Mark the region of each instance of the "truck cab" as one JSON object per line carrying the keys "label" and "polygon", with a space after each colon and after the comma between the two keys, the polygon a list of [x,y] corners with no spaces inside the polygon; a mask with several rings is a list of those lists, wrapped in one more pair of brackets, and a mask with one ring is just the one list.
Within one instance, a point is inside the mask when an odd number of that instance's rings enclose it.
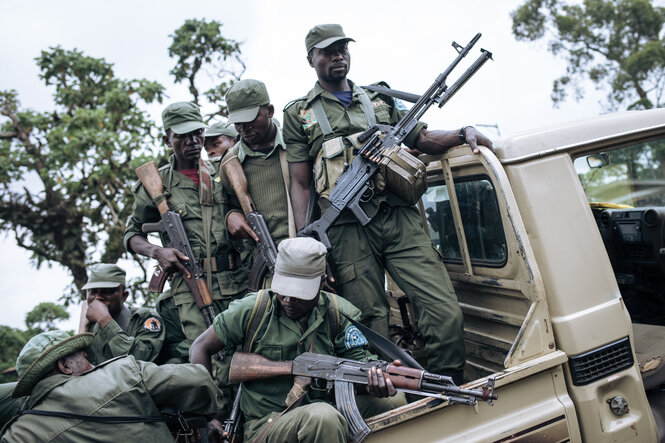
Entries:
{"label": "truck cab", "polygon": [[[473,407],[423,399],[368,420],[372,441],[508,441],[639,442],[658,441],[658,431],[642,379],[661,370],[660,338],[665,336],[665,211],[665,109],[610,114],[518,134],[495,142],[494,152],[483,147],[477,156],[467,147],[457,147],[440,156],[422,156],[427,165],[428,188],[419,203],[425,227],[444,260],[463,311],[467,357],[464,388],[479,388],[493,378],[498,399],[493,405],[480,403]],[[411,308],[396,285],[388,281],[396,340],[418,357],[421,349],[416,324],[411,324],[407,313]],[[644,347],[633,330],[633,325],[651,339]],[[661,382],[655,377],[652,388]]]}

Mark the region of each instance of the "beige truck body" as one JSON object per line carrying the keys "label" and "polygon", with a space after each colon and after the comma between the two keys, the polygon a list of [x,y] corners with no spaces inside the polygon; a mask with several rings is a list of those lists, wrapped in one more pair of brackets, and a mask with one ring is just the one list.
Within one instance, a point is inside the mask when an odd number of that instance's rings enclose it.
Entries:
{"label": "beige truck body", "polygon": [[[465,339],[467,350],[466,387],[479,387],[493,376],[499,399],[491,406],[482,402],[475,406],[439,404],[433,407],[427,398],[369,420],[370,441],[391,442],[491,442],[495,441],[644,442],[659,441],[635,356],[631,322],[590,206],[573,164],[576,157],[665,137],[665,109],[612,114],[519,134],[496,142],[494,153],[483,147],[480,155],[473,155],[468,147],[457,148],[440,157],[427,157],[429,190],[423,197],[423,213],[435,244],[446,251],[450,242],[459,244],[446,263],[465,317]],[[609,400],[621,397],[628,403],[627,412],[621,416],[610,410]],[[443,212],[452,224],[440,218]],[[492,200],[495,213],[487,208]]]}

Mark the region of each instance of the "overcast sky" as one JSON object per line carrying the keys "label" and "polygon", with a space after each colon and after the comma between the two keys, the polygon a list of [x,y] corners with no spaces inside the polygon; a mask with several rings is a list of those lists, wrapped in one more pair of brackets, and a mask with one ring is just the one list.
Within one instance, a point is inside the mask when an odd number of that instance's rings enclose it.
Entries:
{"label": "overcast sky", "polygon": [[[114,64],[116,75],[122,78],[144,78],[158,81],[167,88],[168,102],[192,99],[183,85],[175,85],[168,72],[175,62],[167,54],[172,32],[190,18],[221,21],[223,36],[242,42],[242,57],[247,66],[245,77],[265,81],[280,121],[282,107],[291,100],[306,94],[315,81],[315,74],[305,60],[304,37],[311,26],[322,23],[340,23],[356,43],[350,43],[351,61],[350,78],[360,85],[385,80],[394,88],[421,94],[457,55],[450,45],[453,40],[464,45],[478,32],[484,33],[481,40],[449,79],[450,85],[478,55],[481,46],[495,55],[443,109],[431,108],[424,118],[432,128],[452,129],[465,125],[498,125],[502,137],[523,130],[600,114],[603,95],[587,84],[587,96],[580,104],[570,100],[558,109],[553,108],[550,98],[552,81],[564,73],[566,64],[546,52],[546,41],[534,43],[517,42],[512,36],[510,13],[522,2],[517,0],[355,1],[342,0],[322,2],[244,0],[239,2],[190,0],[186,1],[60,1],[1,0],[0,5],[0,89],[17,89],[22,106],[41,111],[52,109],[51,90],[40,82],[34,60],[42,50],[58,45],[66,49],[79,49],[87,55],[104,59]],[[24,315],[40,301],[56,301],[72,278],[57,264],[36,270],[29,260],[29,254],[16,246],[12,234],[0,236],[0,303],[0,324],[24,328]],[[66,329],[75,329],[78,321],[77,309],[71,308],[72,320],[60,325]],[[158,124],[162,104],[148,108]],[[492,139],[498,136],[496,129],[483,128]],[[127,261],[128,272],[135,274]]]}

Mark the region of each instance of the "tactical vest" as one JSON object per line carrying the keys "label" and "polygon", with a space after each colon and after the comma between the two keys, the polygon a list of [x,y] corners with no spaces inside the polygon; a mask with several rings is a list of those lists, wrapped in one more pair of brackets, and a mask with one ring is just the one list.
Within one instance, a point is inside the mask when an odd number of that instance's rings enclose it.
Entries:
{"label": "tactical vest", "polygon": [[[357,139],[360,133],[332,138],[334,133],[322,105],[320,97],[316,97],[312,102],[312,109],[323,133],[324,141],[314,163],[314,178],[315,188],[320,197],[328,199],[331,191],[339,177],[355,157],[362,146]],[[420,198],[427,188],[426,179],[426,167],[422,162],[399,146],[394,146],[383,153],[380,163],[381,168],[372,180],[374,193],[384,193],[386,188],[409,204],[415,204]],[[371,101],[364,90],[360,89],[359,99],[369,127],[377,123]]]}

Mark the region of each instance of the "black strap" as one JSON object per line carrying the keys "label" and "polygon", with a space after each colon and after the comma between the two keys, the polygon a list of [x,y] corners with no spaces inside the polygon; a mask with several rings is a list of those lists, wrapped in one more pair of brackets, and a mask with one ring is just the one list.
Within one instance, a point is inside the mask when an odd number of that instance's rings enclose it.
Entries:
{"label": "black strap", "polygon": [[116,424],[148,422],[157,422],[178,421],[177,417],[168,417],[163,415],[141,416],[93,416],[66,412],[50,411],[29,409],[21,412],[18,416],[29,414],[33,415],[54,417],[103,423],[111,423]]}
{"label": "black strap", "polygon": [[[225,271],[237,269],[238,265],[239,258],[234,248],[231,248],[229,253],[224,253],[220,255],[211,257],[211,271],[212,273]],[[205,258],[199,260],[199,263],[202,268],[207,269],[207,264]]]}

